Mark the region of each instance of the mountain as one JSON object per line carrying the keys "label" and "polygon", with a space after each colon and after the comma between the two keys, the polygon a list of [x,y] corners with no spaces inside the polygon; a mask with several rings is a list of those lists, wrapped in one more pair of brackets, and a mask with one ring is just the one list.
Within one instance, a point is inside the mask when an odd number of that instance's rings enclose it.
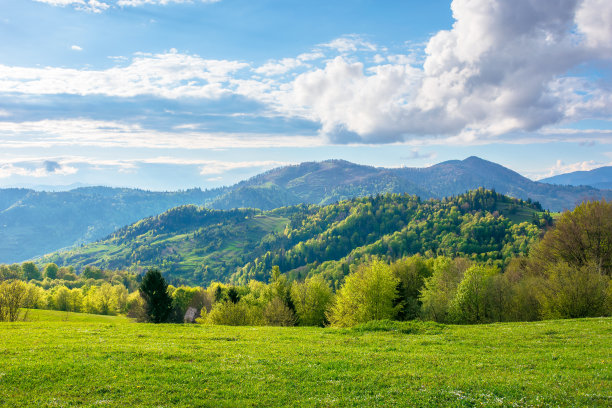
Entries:
{"label": "mountain", "polygon": [[447,161],[427,168],[381,168],[356,164],[341,160],[305,163],[273,169],[230,187],[204,191],[197,189],[174,192],[153,192],[123,188],[85,187],[63,192],[43,192],[26,189],[0,189],[0,263],[20,262],[66,247],[95,241],[124,226],[143,218],[161,213],[172,207],[188,204],[205,205],[212,209],[253,208],[267,210],[300,204],[326,205],[343,200],[386,193],[415,195],[424,199],[448,197],[481,187],[489,188],[506,195],[526,200],[538,201],[544,209],[555,211],[569,209],[586,199],[612,198],[612,190],[600,190],[587,186],[561,186],[532,181],[505,167],[476,157],[470,157],[464,160]]}
{"label": "mountain", "polygon": [[350,198],[387,193],[405,193],[428,197],[432,196],[429,191],[418,186],[409,180],[398,176],[392,169],[380,168],[356,164],[342,160],[329,160],[321,162],[308,162],[297,165],[283,167],[274,169],[237,184],[224,196],[213,202],[212,207],[220,209],[225,209],[243,207],[252,207],[267,210],[283,206],[301,203],[324,205]]}
{"label": "mountain", "polygon": [[590,186],[599,189],[612,189],[612,166],[607,166],[587,171],[578,171],[559,175],[539,180],[541,182],[550,184],[580,186]]}
{"label": "mountain", "polygon": [[253,207],[265,210],[298,203],[306,203],[323,205],[350,198],[385,193],[404,193],[417,195],[423,198],[441,198],[462,193],[481,187],[493,189],[503,194],[526,200],[538,201],[546,209],[553,211],[560,211],[573,208],[586,199],[612,198],[612,192],[599,190],[586,186],[559,186],[533,181],[498,164],[475,157],[470,157],[464,160],[455,160],[443,162],[426,168],[382,168],[360,165],[341,160],[332,160],[320,162],[310,162],[274,169],[232,186],[225,195],[212,202],[211,207],[221,209],[244,207]]}
{"label": "mountain", "polygon": [[213,281],[228,281],[245,284],[252,279],[266,281],[273,265],[277,265],[292,278],[302,278],[309,274],[320,273],[332,282],[340,280],[352,265],[365,258],[377,256],[393,259],[412,254],[464,256],[477,260],[503,263],[512,256],[525,253],[553,218],[539,210],[535,204],[507,197],[488,190],[480,189],[449,199],[423,201],[416,196],[387,194],[374,197],[356,198],[325,206],[308,206],[303,204],[266,211],[250,209],[215,210],[191,205],[179,207],[120,229],[102,241],[49,255],[37,261],[41,266],[48,262],[74,266],[78,271],[89,265],[107,269],[128,269],[138,273],[150,268],[159,268],[176,283],[207,284]]}
{"label": "mountain", "polygon": [[221,190],[204,191],[197,189],[175,192],[154,192],[132,189],[93,187],[84,187],[65,192],[41,192],[25,189],[0,189],[0,263],[20,262],[61,248],[92,241],[102,238],[119,228],[143,218],[158,214],[170,208],[187,203],[204,204],[219,194]]}

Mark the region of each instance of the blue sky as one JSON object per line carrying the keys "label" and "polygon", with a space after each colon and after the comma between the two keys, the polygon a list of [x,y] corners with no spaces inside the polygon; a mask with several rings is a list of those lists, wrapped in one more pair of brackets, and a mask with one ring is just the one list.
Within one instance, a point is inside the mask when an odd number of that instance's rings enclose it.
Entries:
{"label": "blue sky", "polygon": [[533,179],[575,170],[585,170],[612,164],[612,3],[607,0],[528,0],[380,1],[116,0],[0,0],[0,186],[69,185],[75,183],[166,189],[227,185],[279,165],[335,158],[384,167],[419,167],[474,155],[503,164]]}

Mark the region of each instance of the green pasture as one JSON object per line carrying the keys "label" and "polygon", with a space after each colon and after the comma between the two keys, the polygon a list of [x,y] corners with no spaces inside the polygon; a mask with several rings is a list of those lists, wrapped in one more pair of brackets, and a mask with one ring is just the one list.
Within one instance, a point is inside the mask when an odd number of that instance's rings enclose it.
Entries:
{"label": "green pasture", "polygon": [[612,318],[607,318],[465,326],[446,326],[417,323],[376,323],[354,329],[203,326],[199,325],[159,325],[131,323],[126,318],[71,314],[63,312],[31,311],[27,322],[0,324],[0,407],[278,407],[431,407],[435,406],[466,407],[480,406],[497,407],[608,407],[612,405]]}

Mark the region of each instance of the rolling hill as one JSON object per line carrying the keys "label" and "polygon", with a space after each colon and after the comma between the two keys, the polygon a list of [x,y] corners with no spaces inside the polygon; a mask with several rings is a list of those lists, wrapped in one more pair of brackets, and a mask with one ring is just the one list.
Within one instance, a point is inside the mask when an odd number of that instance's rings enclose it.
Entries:
{"label": "rolling hill", "polygon": [[463,256],[482,261],[504,262],[511,256],[525,253],[540,233],[540,228],[553,221],[535,205],[481,189],[451,199],[422,201],[416,196],[391,194],[348,200],[326,206],[300,205],[265,211],[250,209],[217,210],[189,205],[175,208],[118,230],[104,240],[67,251],[51,254],[38,261],[41,265],[52,261],[59,265],[71,265],[80,270],[87,265],[108,269],[127,269],[138,272],[152,267],[161,269],[175,282],[207,284],[213,281],[230,281],[244,284],[252,279],[266,281],[273,265],[277,265],[291,276],[302,278],[310,273],[322,273],[332,282],[341,280],[352,264],[365,257],[378,256],[393,259],[412,254]]}

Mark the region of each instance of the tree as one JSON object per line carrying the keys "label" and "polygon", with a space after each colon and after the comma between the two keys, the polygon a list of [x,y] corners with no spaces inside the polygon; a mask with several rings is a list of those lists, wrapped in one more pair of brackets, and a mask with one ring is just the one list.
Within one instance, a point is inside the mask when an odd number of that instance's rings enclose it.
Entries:
{"label": "tree", "polygon": [[612,275],[612,201],[601,200],[583,203],[570,212],[564,212],[557,222],[555,228],[548,231],[534,252],[533,259],[542,271],[561,260],[572,267],[581,268],[586,265],[594,265],[600,274]]}
{"label": "tree", "polygon": [[13,322],[18,320],[20,315],[20,310],[23,306],[26,298],[27,290],[26,284],[24,282],[17,280],[13,280],[11,281],[7,281],[0,283],[0,321],[4,321]]}
{"label": "tree", "polygon": [[422,303],[422,314],[426,319],[430,319],[439,322],[444,322],[448,321],[448,314],[452,299],[454,298],[457,287],[462,278],[465,271],[470,265],[469,261],[460,257],[453,260],[446,257],[441,257],[434,260],[433,274],[424,280],[424,286],[421,292],[419,299]]}
{"label": "tree", "polygon": [[39,270],[33,262],[26,262],[21,265],[24,278],[28,280],[36,279],[37,280],[41,279],[41,274]]}
{"label": "tree", "polygon": [[44,271],[44,276],[50,279],[56,279],[58,274],[59,268],[55,263],[50,263],[45,266]]}
{"label": "tree", "polygon": [[474,323],[485,322],[489,320],[491,316],[491,309],[489,301],[490,287],[493,277],[499,273],[496,269],[482,266],[473,266],[465,271],[463,278],[457,288],[450,310],[453,320],[460,323]]}
{"label": "tree", "polygon": [[325,313],[334,296],[331,289],[327,283],[319,274],[302,283],[294,282],[291,288],[291,298],[296,310],[299,325],[306,326],[323,326],[327,321]]}
{"label": "tree", "polygon": [[172,309],[172,299],[168,293],[167,288],[167,283],[159,271],[155,269],[149,269],[142,280],[139,290],[144,302],[144,306],[148,321],[154,323],[163,323],[168,321],[171,315]]}
{"label": "tree", "polygon": [[397,296],[397,287],[399,280],[394,277],[389,266],[381,261],[375,261],[370,264],[363,264],[353,273],[347,276],[344,284],[337,294],[335,303],[328,314],[329,322],[335,326],[351,326],[373,320],[381,320],[393,318],[397,310],[394,306],[394,302]]}
{"label": "tree", "polygon": [[218,325],[243,326],[254,326],[263,324],[264,320],[260,308],[250,305],[243,301],[239,301],[238,303],[233,303],[229,301],[222,301],[216,303],[206,317],[206,322],[211,324]]}
{"label": "tree", "polygon": [[411,257],[401,259],[391,265],[391,269],[395,277],[399,279],[398,292],[398,302],[401,306],[401,310],[398,311],[398,320],[409,320],[417,318],[420,314],[421,310],[421,303],[419,296],[424,284],[424,280],[432,275],[431,263],[425,261],[419,254]]}
{"label": "tree", "polygon": [[561,261],[548,271],[548,278],[542,292],[542,304],[544,317],[551,318],[572,318],[606,316],[607,312],[607,306],[610,284],[610,278],[600,274],[598,264],[587,265],[577,268]]}

